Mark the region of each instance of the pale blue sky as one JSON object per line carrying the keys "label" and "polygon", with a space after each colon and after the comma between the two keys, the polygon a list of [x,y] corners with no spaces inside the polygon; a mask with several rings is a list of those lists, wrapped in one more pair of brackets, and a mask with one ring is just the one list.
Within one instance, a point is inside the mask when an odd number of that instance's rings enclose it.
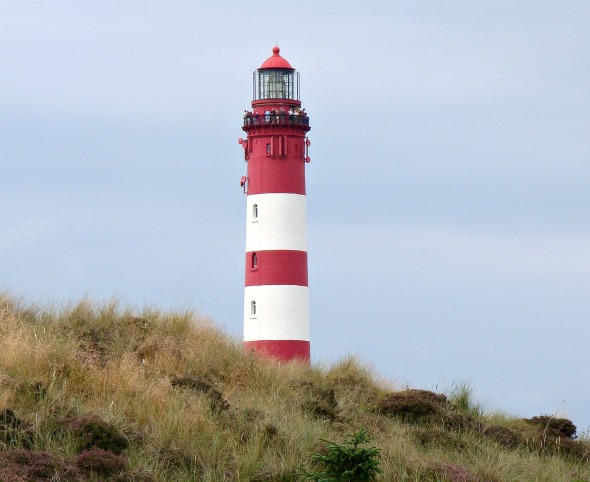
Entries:
{"label": "pale blue sky", "polygon": [[242,114],[252,99],[252,73],[270,54],[276,39],[285,58],[301,73],[301,99],[311,118],[311,164],[307,167],[312,351],[314,362],[331,362],[353,353],[396,385],[439,390],[467,381],[484,404],[522,417],[554,412],[571,417],[581,432],[590,429],[590,55],[590,3],[561,1],[298,2],[272,4],[233,2],[41,2],[0,1],[0,289],[33,301],[58,303],[83,297],[102,300],[117,296],[125,304],[199,310],[239,339],[242,330],[243,258],[245,239],[245,200],[238,183],[245,169],[240,145]]}

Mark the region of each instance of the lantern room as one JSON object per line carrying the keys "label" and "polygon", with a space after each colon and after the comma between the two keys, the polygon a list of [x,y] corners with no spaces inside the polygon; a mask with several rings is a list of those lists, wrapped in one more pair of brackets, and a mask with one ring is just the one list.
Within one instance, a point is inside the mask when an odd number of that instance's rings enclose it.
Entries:
{"label": "lantern room", "polygon": [[253,74],[253,101],[263,100],[284,99],[299,101],[299,73],[294,70],[287,60],[280,56],[280,50],[278,46],[273,47],[273,55],[266,60]]}

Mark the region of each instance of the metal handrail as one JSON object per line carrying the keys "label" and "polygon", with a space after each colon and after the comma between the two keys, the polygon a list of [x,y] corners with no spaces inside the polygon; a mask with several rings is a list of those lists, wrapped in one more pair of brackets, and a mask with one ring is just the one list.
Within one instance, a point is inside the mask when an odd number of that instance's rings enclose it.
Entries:
{"label": "metal handrail", "polygon": [[309,126],[309,118],[307,115],[293,114],[291,115],[286,112],[285,113],[265,114],[251,114],[244,116],[244,126],[261,125],[300,125]]}

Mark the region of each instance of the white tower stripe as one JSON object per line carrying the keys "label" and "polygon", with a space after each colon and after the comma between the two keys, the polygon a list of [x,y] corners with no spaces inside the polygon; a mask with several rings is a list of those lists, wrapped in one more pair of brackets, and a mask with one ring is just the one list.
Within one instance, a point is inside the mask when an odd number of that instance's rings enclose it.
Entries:
{"label": "white tower stripe", "polygon": [[[280,193],[269,193],[265,194],[247,195],[247,202],[246,252],[268,250],[290,250],[307,251],[306,206],[306,199],[304,195]],[[257,218],[254,218],[253,204],[258,205]]]}
{"label": "white tower stripe", "polygon": [[[244,318],[244,341],[267,340],[309,340],[309,313],[308,288],[303,286],[283,285],[265,285],[245,287]],[[252,301],[256,302],[256,314],[252,313]]]}

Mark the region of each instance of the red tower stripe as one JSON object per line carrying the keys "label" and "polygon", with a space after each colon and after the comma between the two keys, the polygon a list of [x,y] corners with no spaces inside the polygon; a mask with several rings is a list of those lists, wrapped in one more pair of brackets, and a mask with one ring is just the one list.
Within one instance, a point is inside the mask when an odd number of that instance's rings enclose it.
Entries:
{"label": "red tower stripe", "polygon": [[276,285],[289,285],[308,286],[307,254],[305,251],[285,250],[265,250],[267,251],[246,252],[245,286]]}
{"label": "red tower stripe", "polygon": [[248,168],[248,194],[283,193],[301,194],[305,196],[305,163],[301,154],[301,159],[286,159],[266,157],[260,158],[250,158]]}
{"label": "red tower stripe", "polygon": [[244,341],[244,353],[254,352],[260,355],[267,356],[284,361],[300,360],[308,363],[310,359],[310,342],[302,340],[259,340],[255,341]]}

